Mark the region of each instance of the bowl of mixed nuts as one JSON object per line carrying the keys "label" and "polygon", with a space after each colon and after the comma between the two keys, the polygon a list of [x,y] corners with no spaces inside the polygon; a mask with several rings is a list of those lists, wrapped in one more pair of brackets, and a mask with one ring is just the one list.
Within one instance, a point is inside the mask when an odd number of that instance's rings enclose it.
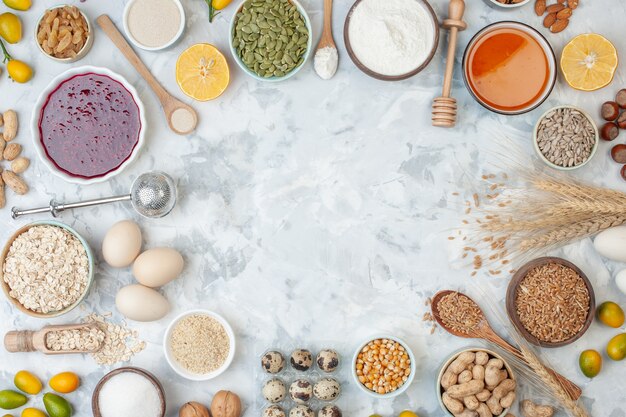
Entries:
{"label": "bowl of mixed nuts", "polygon": [[517,385],[512,369],[502,357],[493,351],[482,348],[469,348],[454,353],[442,366],[438,375],[436,388],[441,408],[448,416],[474,415],[505,416],[515,402]]}
{"label": "bowl of mixed nuts", "polygon": [[296,0],[245,0],[239,4],[236,12],[231,21],[229,43],[231,52],[235,60],[242,70],[252,77],[260,81],[276,82],[285,80],[296,74],[304,65],[312,51],[312,30],[309,17],[303,6]]}
{"label": "bowl of mixed nuts", "polygon": [[86,55],[90,49],[93,43],[93,33],[87,16],[79,9],[75,6],[69,5],[60,5],[47,9],[39,20],[35,28],[35,37],[38,48],[46,56],[55,61],[65,63],[71,63],[80,59]]}
{"label": "bowl of mixed nuts", "polygon": [[57,317],[67,313],[79,305],[88,293],[94,278],[94,256],[87,242],[73,228],[56,221],[38,221],[21,227],[9,238],[0,255],[0,284],[6,297],[17,309],[30,316],[38,318],[48,318]]}
{"label": "bowl of mixed nuts", "polygon": [[557,170],[566,171],[577,169],[587,164],[594,156],[598,148],[599,136],[598,128],[591,116],[583,110],[574,106],[565,105],[552,108],[543,114],[539,119],[534,130],[534,148],[540,159],[550,167]]}
{"label": "bowl of mixed nuts", "polygon": [[354,355],[352,370],[353,377],[358,387],[365,393],[372,397],[380,399],[396,397],[406,391],[414,379],[416,371],[416,365],[414,355],[406,343],[397,337],[381,335],[370,338],[358,348]]}

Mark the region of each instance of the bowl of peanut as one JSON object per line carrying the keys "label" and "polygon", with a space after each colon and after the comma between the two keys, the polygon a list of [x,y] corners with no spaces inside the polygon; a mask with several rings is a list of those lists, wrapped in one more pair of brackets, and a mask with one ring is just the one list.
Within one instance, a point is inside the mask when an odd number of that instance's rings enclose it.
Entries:
{"label": "bowl of peanut", "polygon": [[354,355],[352,370],[353,377],[357,385],[362,391],[370,396],[378,399],[395,397],[405,392],[413,381],[416,371],[416,365],[414,356],[407,344],[399,338],[386,335],[380,335],[368,339],[368,341],[360,345]]}
{"label": "bowl of peanut", "polygon": [[469,348],[455,353],[444,363],[438,375],[436,387],[440,405],[445,414],[449,416],[473,415],[486,416],[505,416],[516,400],[516,381],[511,367],[496,353],[490,350],[482,348]]}
{"label": "bowl of peanut", "polygon": [[80,9],[75,6],[69,5],[59,5],[48,9],[44,12],[35,28],[35,37],[38,48],[45,55],[56,62],[67,63],[75,62],[85,56],[90,49],[93,43],[93,33],[88,18]]}

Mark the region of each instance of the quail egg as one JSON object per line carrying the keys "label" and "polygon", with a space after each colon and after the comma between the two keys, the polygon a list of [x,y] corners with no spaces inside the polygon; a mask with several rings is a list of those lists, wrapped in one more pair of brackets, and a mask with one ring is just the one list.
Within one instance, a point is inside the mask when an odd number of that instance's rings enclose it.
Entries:
{"label": "quail egg", "polygon": [[284,410],[280,407],[276,405],[271,405],[263,410],[263,412],[262,417],[286,417]]}
{"label": "quail egg", "polygon": [[334,350],[330,349],[322,349],[318,354],[316,358],[316,362],[319,369],[326,373],[330,373],[335,371],[339,365],[339,357],[338,353]]}
{"label": "quail egg", "polygon": [[262,356],[261,362],[262,368],[268,373],[272,374],[276,374],[282,371],[284,367],[285,361],[284,357],[281,352],[275,351],[269,351]]}
{"label": "quail egg", "polygon": [[298,379],[292,383],[289,389],[289,394],[293,401],[299,404],[303,404],[308,402],[311,398],[313,393],[312,384],[308,380],[304,379]]}
{"label": "quail egg", "polygon": [[281,379],[275,378],[267,381],[264,385],[262,391],[264,397],[268,402],[272,403],[276,403],[282,401],[285,397],[286,393],[286,389],[285,385]]}
{"label": "quail egg", "polygon": [[292,366],[296,370],[301,371],[305,371],[309,370],[312,364],[312,355],[310,351],[306,349],[296,349],[291,355],[290,361]]}
{"label": "quail egg", "polygon": [[336,406],[324,406],[324,407],[320,409],[318,413],[318,417],[342,417],[342,413],[340,409]]}
{"label": "quail egg", "polygon": [[309,406],[305,405],[297,405],[297,406],[291,409],[289,413],[289,417],[315,417],[315,413]]}
{"label": "quail egg", "polygon": [[322,378],[314,385],[313,389],[313,393],[316,398],[322,401],[330,401],[335,399],[339,396],[341,389],[340,385],[335,379],[331,378]]}

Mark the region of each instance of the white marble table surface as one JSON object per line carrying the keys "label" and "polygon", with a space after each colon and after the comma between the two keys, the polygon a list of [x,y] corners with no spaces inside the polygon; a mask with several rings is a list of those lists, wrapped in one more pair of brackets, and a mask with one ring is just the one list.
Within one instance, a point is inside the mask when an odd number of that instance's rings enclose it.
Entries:
{"label": "white marble table surface", "polygon": [[[130,362],[156,373],[166,388],[169,416],[175,416],[180,405],[190,399],[208,403],[213,392],[227,388],[240,394],[247,408],[245,416],[260,415],[254,404],[258,392],[253,377],[259,351],[277,341],[282,344],[319,345],[320,341],[334,341],[349,354],[360,341],[375,333],[390,333],[406,339],[417,356],[417,379],[405,394],[392,401],[375,401],[358,392],[347,379],[342,403],[346,416],[366,416],[374,412],[391,416],[408,407],[423,416],[442,416],[434,392],[434,378],[441,363],[453,350],[473,344],[438,331],[433,336],[421,321],[425,298],[444,287],[464,289],[475,295],[481,286],[503,298],[507,279],[469,278],[469,269],[450,267],[454,255],[445,238],[449,230],[459,224],[460,210],[451,193],[465,188],[470,180],[491,169],[486,153],[508,136],[530,155],[532,126],[543,111],[556,104],[575,104],[596,115],[599,105],[624,85],[625,68],[622,64],[613,85],[596,93],[577,93],[560,79],[549,100],[531,114],[510,118],[488,113],[469,97],[457,70],[453,90],[459,102],[459,126],[453,130],[430,128],[430,102],[440,91],[445,35],[435,58],[424,72],[404,82],[386,83],[366,77],[350,62],[343,45],[342,28],[351,0],[336,0],[333,25],[340,51],[340,70],[332,81],[321,81],[314,73],[311,62],[294,78],[281,84],[261,84],[249,78],[234,64],[228,51],[227,29],[234,7],[228,8],[209,26],[203,0],[183,0],[188,19],[185,37],[166,53],[140,53],[157,78],[173,93],[182,98],[174,78],[175,57],[188,46],[201,41],[216,44],[230,59],[232,83],[224,95],[214,102],[193,104],[202,116],[198,131],[189,137],[178,137],[168,130],[155,96],[99,29],[92,50],[79,64],[102,65],[122,74],[137,88],[148,113],[147,143],[135,164],[107,183],[83,187],[68,184],[50,174],[36,158],[27,125],[40,90],[68,66],[51,62],[36,49],[32,35],[36,18],[56,0],[35,0],[33,8],[23,15],[26,39],[10,49],[16,56],[32,63],[37,73],[28,85],[14,84],[2,74],[0,107],[17,109],[23,125],[18,138],[34,165],[25,175],[32,191],[20,200],[9,193],[8,206],[41,205],[54,196],[61,200],[123,194],[137,175],[152,168],[167,171],[179,181],[180,203],[171,215],[161,220],[142,220],[126,205],[95,208],[63,214],[59,219],[80,231],[98,253],[106,228],[123,218],[137,219],[144,232],[145,247],[172,246],[184,253],[187,263],[183,276],[161,290],[173,305],[173,311],[161,321],[149,324],[129,323],[149,345]],[[224,315],[236,330],[238,347],[234,363],[226,374],[210,382],[194,383],[183,380],[171,371],[162,356],[162,339],[165,327],[176,314],[194,307],[210,308]],[[624,364],[606,362],[603,374],[591,383],[577,369],[578,352],[588,348],[601,349],[614,333],[595,324],[584,338],[569,347],[545,353],[560,371],[584,387],[584,400],[594,416],[624,417]],[[79,417],[91,415],[90,394],[98,379],[112,368],[99,367],[88,357],[46,357],[36,354],[12,355],[0,349],[0,389],[8,388],[14,371],[31,368],[44,378],[61,371],[74,370],[83,376],[83,387],[70,397]],[[576,34],[595,31],[610,37],[625,58],[624,22],[626,2],[583,1],[567,31],[555,36],[545,32],[558,54],[566,41]],[[122,320],[112,303],[117,289],[133,281],[130,271],[113,269],[100,262],[94,287],[82,307],[53,323],[74,322],[90,312],[114,312],[114,320]],[[566,249],[566,256],[579,264],[593,278],[598,301],[608,297],[626,304],[611,278],[620,266],[603,262],[584,242]],[[488,23],[513,18],[540,27],[531,5],[511,12],[492,9],[482,0],[468,0],[466,19],[470,28],[460,36],[460,50],[474,33]],[[626,190],[617,166],[608,157],[609,144],[602,143],[596,159],[575,174],[587,180]],[[38,328],[47,322],[26,317],[0,301],[0,333],[16,328]],[[124,0],[88,0],[80,4],[92,20],[106,12],[120,25]],[[321,30],[322,0],[303,0],[313,22],[315,41]],[[0,238],[6,239],[17,226],[33,219],[12,221],[7,208],[0,213]],[[432,0],[440,19],[446,15],[447,1]]]}

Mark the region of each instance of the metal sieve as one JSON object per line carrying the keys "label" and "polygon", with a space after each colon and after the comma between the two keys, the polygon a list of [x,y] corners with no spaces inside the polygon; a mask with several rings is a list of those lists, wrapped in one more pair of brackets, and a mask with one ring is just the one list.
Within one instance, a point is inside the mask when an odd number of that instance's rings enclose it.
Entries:
{"label": "metal sieve", "polygon": [[148,218],[158,218],[163,217],[170,213],[175,206],[177,197],[176,186],[172,178],[164,172],[156,171],[141,174],[133,183],[129,194],[118,196],[73,203],[64,204],[51,200],[49,206],[34,209],[22,210],[14,207],[11,212],[14,219],[24,215],[44,213],[50,213],[55,217],[61,212],[70,209],[86,207],[123,201],[130,201],[135,211],[141,215]]}

